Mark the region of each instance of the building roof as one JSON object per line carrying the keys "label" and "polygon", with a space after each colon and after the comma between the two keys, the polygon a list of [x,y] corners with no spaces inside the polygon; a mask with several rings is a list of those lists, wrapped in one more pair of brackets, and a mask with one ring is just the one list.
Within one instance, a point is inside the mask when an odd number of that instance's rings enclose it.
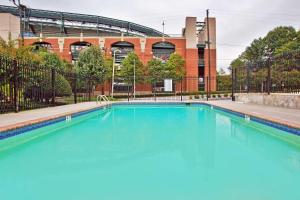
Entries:
{"label": "building roof", "polygon": [[[43,10],[27,8],[26,11],[26,16],[23,16],[23,23],[25,23],[25,36],[36,36],[41,32],[45,35],[55,35],[59,34],[72,35],[79,35],[82,31],[85,35],[114,36],[118,35],[119,37],[122,33],[129,36],[141,36],[160,37],[164,34],[152,28],[141,25],[127,21],[94,15],[81,14],[65,12]],[[0,5],[0,13],[9,13],[16,16],[19,16],[19,11],[17,7],[8,6]]]}

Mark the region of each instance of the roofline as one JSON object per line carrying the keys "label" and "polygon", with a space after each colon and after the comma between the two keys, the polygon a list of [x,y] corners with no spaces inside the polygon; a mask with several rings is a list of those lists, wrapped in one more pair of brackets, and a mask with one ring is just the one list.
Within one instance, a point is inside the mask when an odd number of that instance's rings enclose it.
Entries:
{"label": "roofline", "polygon": [[[137,32],[143,34],[147,36],[157,36],[155,37],[163,36],[163,33],[152,28],[131,22],[112,18],[94,15],[82,14],[73,13],[67,12],[53,11],[38,9],[34,9],[28,8],[28,16],[31,17],[40,19],[63,20],[76,22],[87,23],[91,23],[95,24],[102,25],[117,27],[122,29],[126,29],[128,31],[132,31]],[[10,6],[0,5],[0,13],[9,13],[16,16],[19,16],[19,12],[17,7]]]}

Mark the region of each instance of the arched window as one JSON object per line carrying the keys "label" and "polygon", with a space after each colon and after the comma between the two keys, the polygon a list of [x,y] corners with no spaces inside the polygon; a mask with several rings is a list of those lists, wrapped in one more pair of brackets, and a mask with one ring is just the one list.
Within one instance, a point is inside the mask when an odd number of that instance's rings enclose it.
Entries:
{"label": "arched window", "polygon": [[112,57],[113,55],[114,57],[114,52],[115,50],[119,50],[121,52],[116,52],[115,55],[116,59],[115,57],[115,63],[120,64],[127,55],[129,53],[134,51],[134,45],[131,43],[123,41],[118,42],[114,43],[111,46]]}
{"label": "arched window", "polygon": [[153,57],[161,59],[164,61],[168,60],[171,54],[175,52],[175,45],[171,44],[173,43],[165,42],[159,42],[152,45],[152,47]]}
{"label": "arched window", "polygon": [[34,46],[34,49],[37,50],[43,49],[50,50],[52,49],[52,45],[50,43],[46,42],[36,42],[31,45]]}
{"label": "arched window", "polygon": [[87,47],[91,46],[91,44],[87,42],[74,42],[76,43],[72,43],[70,46],[70,47],[72,58],[73,61],[77,61],[77,60],[79,56],[80,51],[86,48]]}

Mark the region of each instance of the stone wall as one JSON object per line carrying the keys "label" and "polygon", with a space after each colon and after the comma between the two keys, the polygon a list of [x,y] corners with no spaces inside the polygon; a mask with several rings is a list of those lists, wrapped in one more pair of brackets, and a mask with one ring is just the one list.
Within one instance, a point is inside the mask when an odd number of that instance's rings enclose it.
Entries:
{"label": "stone wall", "polygon": [[256,104],[263,105],[275,106],[279,107],[292,108],[300,109],[300,94],[269,94],[271,95],[265,94],[251,93],[247,94],[244,93],[240,94],[235,94],[236,98],[236,101],[240,101],[240,102]]}

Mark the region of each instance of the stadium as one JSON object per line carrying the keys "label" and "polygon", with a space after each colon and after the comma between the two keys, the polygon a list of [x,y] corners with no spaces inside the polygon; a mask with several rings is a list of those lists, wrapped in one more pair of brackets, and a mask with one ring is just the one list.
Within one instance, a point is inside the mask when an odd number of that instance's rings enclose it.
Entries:
{"label": "stadium", "polygon": [[[185,60],[186,77],[184,81],[183,88],[184,92],[193,92],[207,90],[216,91],[216,65],[216,19],[209,17],[199,21],[196,17],[186,17],[185,23],[180,36],[171,36],[152,28],[127,21],[100,16],[74,13],[25,8],[21,10],[16,7],[0,5],[0,36],[7,40],[10,32],[13,39],[19,39],[25,45],[32,45],[37,48],[42,47],[54,52],[64,59],[75,64],[81,50],[91,45],[98,45],[104,52],[105,56],[110,57],[115,56],[115,63],[119,65],[129,52],[135,52],[139,57],[141,61],[145,64],[154,57],[166,60],[174,52],[182,56]],[[152,86],[145,84],[139,84],[136,88],[137,92],[142,93],[146,93],[152,90]],[[106,93],[110,92],[110,87],[108,83],[104,88]],[[164,83],[161,83],[161,89],[165,88]],[[178,90],[177,85],[172,90]]]}

